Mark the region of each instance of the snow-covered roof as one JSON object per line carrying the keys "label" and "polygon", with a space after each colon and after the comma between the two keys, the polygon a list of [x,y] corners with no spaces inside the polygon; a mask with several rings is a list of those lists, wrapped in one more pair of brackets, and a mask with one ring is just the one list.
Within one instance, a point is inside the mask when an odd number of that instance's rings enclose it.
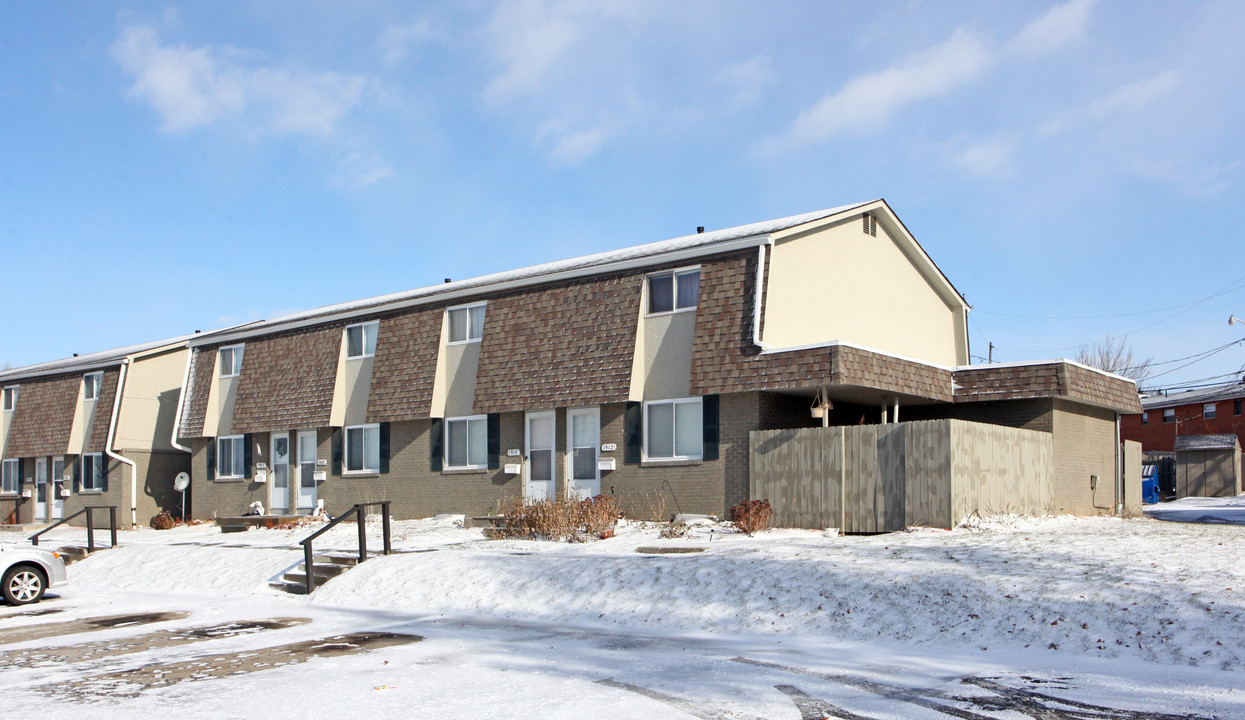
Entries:
{"label": "snow-covered roof", "polygon": [[547,282],[553,279],[648,262],[656,262],[673,257],[702,255],[733,249],[737,243],[762,238],[770,234],[852,211],[880,200],[871,200],[791,216],[695,234],[599,253],[530,266],[507,271],[312,309],[252,324],[241,331],[215,340],[262,334],[281,327],[311,324],[337,316],[349,316],[390,306],[413,305],[468,294],[476,294],[536,282]]}
{"label": "snow-covered roof", "polygon": [[1147,410],[1179,406],[1189,404],[1199,404],[1237,398],[1245,398],[1245,382],[1229,383],[1212,387],[1166,394],[1152,394],[1141,397],[1142,408]]}
{"label": "snow-covered roof", "polygon": [[96,352],[23,367],[0,371],[0,382],[11,382],[26,378],[81,371],[85,371],[117,365],[126,357],[165,346],[185,342],[196,336],[192,334],[178,337]]}
{"label": "snow-covered roof", "polygon": [[1179,451],[1212,450],[1234,449],[1237,445],[1238,439],[1233,432],[1223,434],[1208,434],[1179,436],[1175,438],[1174,450]]}

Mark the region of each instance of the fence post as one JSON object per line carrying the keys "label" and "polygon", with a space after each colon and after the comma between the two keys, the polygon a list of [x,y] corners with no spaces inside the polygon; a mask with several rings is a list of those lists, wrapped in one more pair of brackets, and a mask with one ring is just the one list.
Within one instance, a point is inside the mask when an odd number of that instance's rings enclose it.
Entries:
{"label": "fence post", "polygon": [[109,506],[111,537],[111,546],[115,548],[117,545],[117,539],[116,506]]}
{"label": "fence post", "polygon": [[366,538],[366,525],[365,527],[366,513],[364,510],[365,505],[355,505],[354,508],[358,527],[359,553],[359,562],[363,562],[367,559]]}
{"label": "fence post", "polygon": [[88,534],[88,553],[93,553],[95,548],[94,541],[94,525],[92,507],[88,506],[86,509],[86,514]]}
{"label": "fence post", "polygon": [[391,539],[390,516],[390,501],[382,501],[383,519],[383,532],[384,554],[388,556],[391,552]]}

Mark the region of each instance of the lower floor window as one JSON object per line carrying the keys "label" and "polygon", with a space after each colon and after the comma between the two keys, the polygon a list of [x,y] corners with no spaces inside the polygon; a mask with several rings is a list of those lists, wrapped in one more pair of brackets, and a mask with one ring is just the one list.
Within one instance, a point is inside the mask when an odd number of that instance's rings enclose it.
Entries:
{"label": "lower floor window", "polygon": [[90,453],[82,455],[82,461],[81,487],[82,491],[92,491],[103,490],[104,466],[104,455],[100,453]]}
{"label": "lower floor window", "polygon": [[445,423],[446,429],[446,467],[451,468],[477,468],[486,467],[488,462],[488,447],[487,416],[475,416],[473,417],[447,419]]}
{"label": "lower floor window", "polygon": [[242,478],[245,471],[244,465],[245,455],[245,437],[241,435],[218,438],[217,444],[217,461],[216,470],[218,478]]}
{"label": "lower floor window", "polygon": [[648,402],[645,407],[644,442],[646,458],[651,459],[700,459],[703,453],[703,419],[701,398],[680,399]]}
{"label": "lower floor window", "polygon": [[7,493],[17,493],[20,481],[19,477],[20,473],[19,460],[15,459],[3,460],[2,475],[2,479],[0,479],[0,492]]}
{"label": "lower floor window", "polygon": [[372,424],[345,428],[345,472],[359,472],[378,473],[380,469],[380,424]]}

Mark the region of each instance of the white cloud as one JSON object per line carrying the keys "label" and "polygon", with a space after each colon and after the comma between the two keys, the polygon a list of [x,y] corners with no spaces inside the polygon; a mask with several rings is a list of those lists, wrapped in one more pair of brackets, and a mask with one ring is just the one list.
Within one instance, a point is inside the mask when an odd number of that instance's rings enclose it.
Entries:
{"label": "white cloud", "polygon": [[431,24],[426,21],[419,21],[406,25],[394,26],[387,29],[378,41],[378,45],[383,61],[387,64],[392,65],[402,62],[409,54],[412,46],[424,43],[434,38],[435,34]]}
{"label": "white cloud", "polygon": [[725,68],[713,78],[712,82],[726,87],[732,95],[729,104],[736,108],[752,105],[761,99],[762,92],[775,78],[772,60],[766,56],[758,56]]}
{"label": "white cloud", "polygon": [[797,117],[783,138],[767,142],[765,147],[771,150],[785,147],[809,145],[836,135],[852,132],[864,132],[880,128],[897,112],[918,101],[944,95],[977,77],[990,62],[990,54],[981,42],[963,29],[956,31],[947,41],[910,57],[902,63],[881,71],[852,78],[838,91],[824,98]]}
{"label": "white cloud", "polygon": [[1011,171],[1012,160],[1017,144],[1014,138],[1002,136],[996,136],[985,140],[961,146],[955,149],[948,158],[949,164],[974,176],[993,177],[1005,175]]}
{"label": "white cloud", "polygon": [[1089,105],[1088,114],[1091,119],[1100,120],[1124,112],[1133,112],[1150,104],[1163,95],[1177,87],[1180,77],[1179,73],[1173,70],[1168,70],[1151,77],[1122,86],[1109,95],[1093,102]]}
{"label": "white cloud", "polygon": [[590,129],[571,132],[562,136],[556,143],[550,153],[552,158],[564,164],[577,164],[599,151],[609,136],[609,132],[604,126]]}
{"label": "white cloud", "polygon": [[366,75],[326,72],[317,74],[270,67],[246,67],[243,53],[233,48],[207,46],[195,48],[183,45],[161,45],[155,31],[145,25],[126,28],[112,48],[114,58],[135,78],[128,95],[147,102],[160,114],[165,132],[184,132],[231,116],[246,119],[257,129],[278,134],[296,134],[322,137],[332,135],[346,114],[359,105],[371,81]]}
{"label": "white cloud", "polygon": [[1026,57],[1035,57],[1048,54],[1073,41],[1083,38],[1088,28],[1091,12],[1097,0],[1070,0],[1070,2],[1054,7],[1044,15],[1023,28],[1010,42],[1007,47],[1008,51]]}
{"label": "white cloud", "polygon": [[568,47],[579,38],[580,33],[576,23],[569,17],[564,6],[552,7],[541,0],[525,0],[521,2],[504,2],[499,5],[489,24],[488,32],[493,53],[503,67],[503,71],[489,82],[485,90],[486,99],[496,102],[505,100],[535,87]]}

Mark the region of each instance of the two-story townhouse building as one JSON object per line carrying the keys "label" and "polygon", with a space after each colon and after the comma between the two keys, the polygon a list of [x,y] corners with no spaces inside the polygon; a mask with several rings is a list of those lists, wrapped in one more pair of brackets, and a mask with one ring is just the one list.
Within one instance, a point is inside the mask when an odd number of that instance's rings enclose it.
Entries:
{"label": "two-story townhouse building", "polygon": [[1245,476],[1245,461],[1239,457],[1239,447],[1245,447],[1245,383],[1230,383],[1180,392],[1150,394],[1141,398],[1141,412],[1122,416],[1121,434],[1125,438],[1140,442],[1145,453],[1157,467],[1162,491],[1179,497],[1187,495],[1236,495]]}
{"label": "two-story townhouse building", "polygon": [[119,507],[119,523],[131,526],[148,520],[156,511],[180,508],[180,496],[173,491],[174,476],[189,469],[189,454],[171,443],[188,349],[185,337],[94,353],[0,372],[0,452],[0,520],[5,524],[49,523],[70,516],[89,504]]}
{"label": "two-story townhouse building", "polygon": [[967,303],[884,202],[877,200],[331,306],[192,339],[176,436],[191,449],[194,516],[239,515],[258,499],[274,514],[310,512],[320,501],[334,514],[353,503],[389,499],[398,517],[489,512],[505,499],[612,493],[631,516],[647,516],[656,495],[666,492],[683,512],[717,514],[749,496],[748,432],[808,425],[813,397],[831,400],[831,424],[894,422],[902,418],[958,417],[1041,430],[1055,435],[1056,510],[1091,514],[1114,506],[1090,482],[1119,476],[1118,413],[1137,408],[1133,383],[1065,360],[1025,365],[968,366]]}

